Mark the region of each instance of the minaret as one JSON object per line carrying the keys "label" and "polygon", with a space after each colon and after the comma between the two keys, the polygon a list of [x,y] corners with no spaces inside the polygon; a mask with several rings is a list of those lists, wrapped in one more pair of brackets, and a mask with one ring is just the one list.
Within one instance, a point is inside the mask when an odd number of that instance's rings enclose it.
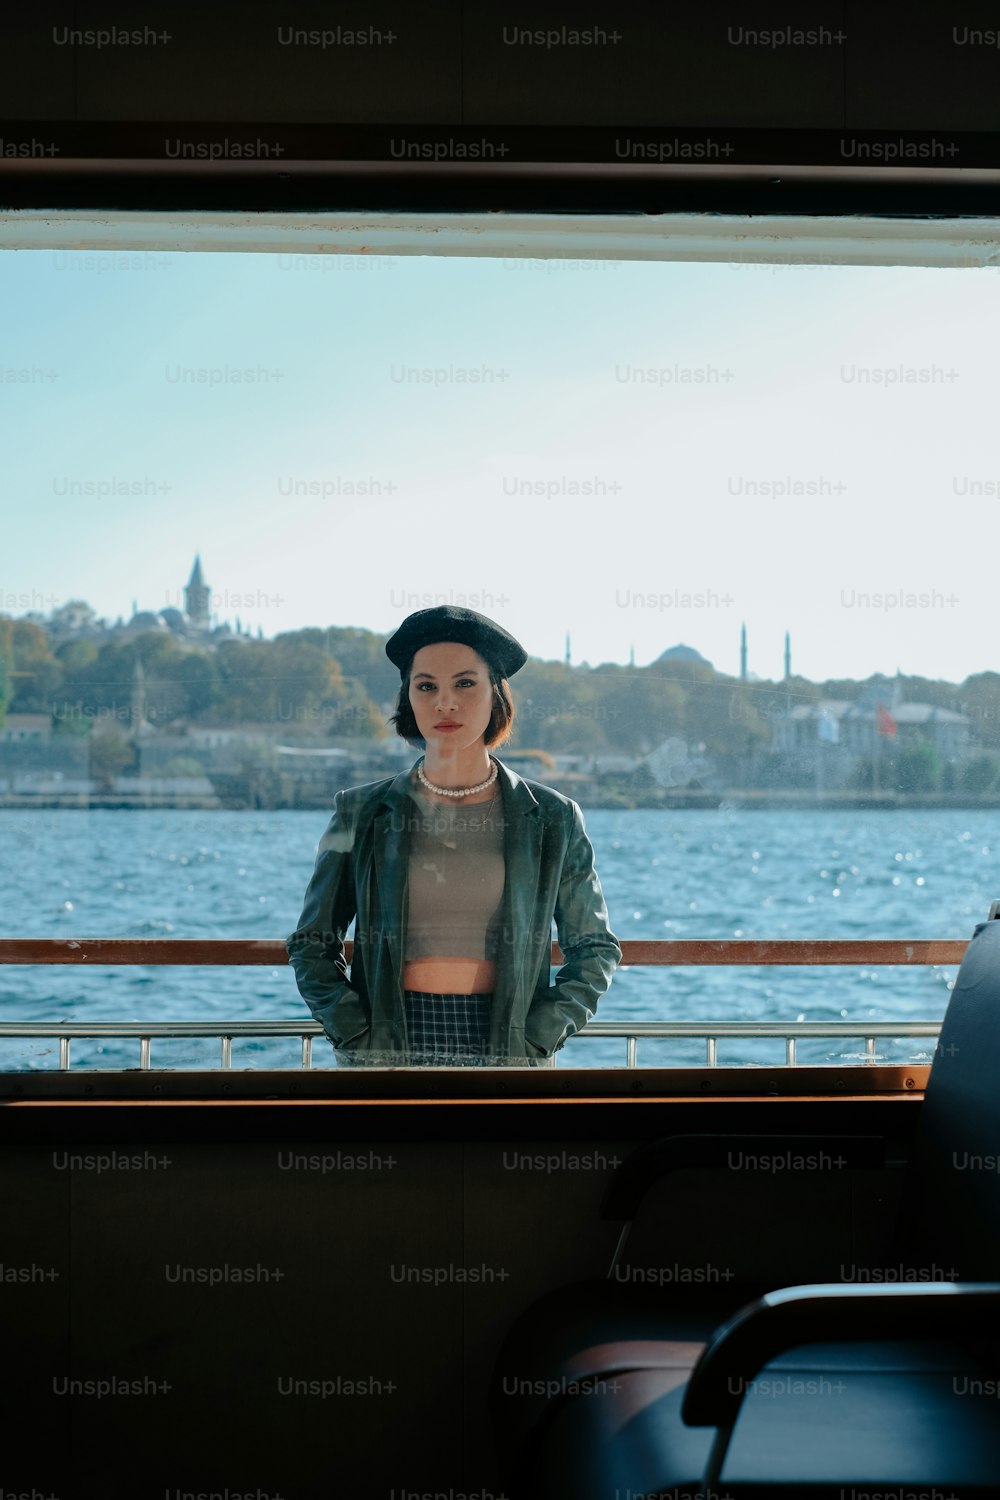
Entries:
{"label": "minaret", "polygon": [[786,681],[791,677],[791,663],[790,634],[786,630],[785,637],[784,664],[784,677]]}
{"label": "minaret", "polygon": [[635,664],[634,651],[634,643],[630,647],[629,666],[634,668]]}
{"label": "minaret", "polygon": [[133,733],[137,732],[146,717],[146,698],[144,676],[140,658],[136,655],[131,692],[130,727]]}
{"label": "minaret", "polygon": [[199,629],[208,629],[211,623],[209,610],[210,590],[204,581],[201,568],[200,555],[197,555],[189,582],[185,588],[185,610],[193,625]]}
{"label": "minaret", "polygon": [[565,663],[568,668],[571,664],[570,636],[568,631],[566,635],[566,640]]}
{"label": "minaret", "polygon": [[745,622],[741,627],[740,668],[740,678],[743,682],[747,680],[747,638]]}

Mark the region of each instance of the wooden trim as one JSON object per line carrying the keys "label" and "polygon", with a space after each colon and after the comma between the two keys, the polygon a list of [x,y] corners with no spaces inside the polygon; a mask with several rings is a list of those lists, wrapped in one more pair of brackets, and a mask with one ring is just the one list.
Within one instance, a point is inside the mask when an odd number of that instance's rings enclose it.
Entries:
{"label": "wooden trim", "polygon": [[[688,940],[630,940],[622,942],[622,966],[860,965],[921,965],[960,964],[968,946],[968,940],[943,939],[841,940],[819,939],[696,939]],[[283,940],[271,939],[0,938],[0,964],[44,965],[55,964],[240,966],[281,966],[289,963]],[[551,963],[562,964],[564,956],[557,942],[551,944]],[[345,961],[353,960],[353,942],[344,942]]]}
{"label": "wooden trim", "polygon": [[196,1106],[200,1108],[269,1107],[436,1107],[446,1106],[515,1107],[546,1105],[617,1105],[723,1104],[755,1102],[832,1104],[909,1101],[923,1098],[923,1090],[905,1094],[795,1095],[686,1095],[546,1098],[534,1096],[519,1099],[501,1098],[395,1098],[213,1099],[180,1097],[167,1099],[111,1099],[106,1097],[85,1099],[27,1099],[6,1101],[4,1108],[56,1108],[69,1107],[168,1108]]}
{"label": "wooden trim", "polygon": [[722,1100],[768,1098],[775,1099],[918,1098],[926,1087],[931,1065],[911,1063],[849,1066],[599,1069],[479,1069],[427,1070],[426,1074],[378,1069],[175,1071],[102,1070],[73,1072],[43,1071],[0,1073],[0,1114],[13,1105],[48,1102],[177,1104],[183,1101],[220,1104],[282,1102],[309,1104],[487,1104],[646,1103],[672,1099]]}

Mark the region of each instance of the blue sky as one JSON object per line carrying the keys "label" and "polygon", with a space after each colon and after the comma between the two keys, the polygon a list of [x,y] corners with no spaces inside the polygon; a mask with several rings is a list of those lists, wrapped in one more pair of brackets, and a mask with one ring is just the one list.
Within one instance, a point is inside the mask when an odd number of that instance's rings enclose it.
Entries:
{"label": "blue sky", "polygon": [[[175,603],[199,551],[217,615],[273,634],[310,625],[360,625],[385,632],[425,603],[465,602],[504,622],[535,656],[562,659],[569,630],[573,662],[648,661],[679,640],[695,646],[722,671],[737,672],[740,622],[747,621],[751,672],[780,676],[785,629],[792,631],[793,669],[815,679],[901,670],[954,680],[999,666],[991,521],[1000,491],[997,414],[1000,287],[996,271],[427,258],[23,251],[0,254],[0,420],[5,458],[0,483],[0,611],[16,615],[82,596],[108,618]],[[115,482],[139,493],[82,493]]]}

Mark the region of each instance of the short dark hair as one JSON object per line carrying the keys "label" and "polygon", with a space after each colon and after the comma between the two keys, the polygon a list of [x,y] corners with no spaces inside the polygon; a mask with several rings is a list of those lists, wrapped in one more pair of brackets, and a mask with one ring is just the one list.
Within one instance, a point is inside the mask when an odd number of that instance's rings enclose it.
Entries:
{"label": "short dark hair", "polygon": [[[491,748],[507,742],[512,736],[515,711],[507,679],[500,674],[493,664],[486,662],[493,691],[493,703],[491,715],[484,736],[485,747]],[[396,733],[409,743],[422,748],[426,743],[419,731],[409,698],[412,666],[412,661],[401,682],[395,710],[388,722],[394,725]]]}

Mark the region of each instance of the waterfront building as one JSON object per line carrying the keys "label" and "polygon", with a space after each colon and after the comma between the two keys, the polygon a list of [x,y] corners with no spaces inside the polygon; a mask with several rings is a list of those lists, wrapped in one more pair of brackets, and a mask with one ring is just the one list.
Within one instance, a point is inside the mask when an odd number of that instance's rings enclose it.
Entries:
{"label": "waterfront building", "polygon": [[894,679],[879,676],[866,685],[856,700],[826,699],[797,704],[773,720],[773,750],[804,771],[822,773],[823,784],[830,787],[845,785],[861,760],[895,756],[930,744],[945,762],[962,762],[975,750],[969,716],[931,703],[905,701],[899,674]]}

